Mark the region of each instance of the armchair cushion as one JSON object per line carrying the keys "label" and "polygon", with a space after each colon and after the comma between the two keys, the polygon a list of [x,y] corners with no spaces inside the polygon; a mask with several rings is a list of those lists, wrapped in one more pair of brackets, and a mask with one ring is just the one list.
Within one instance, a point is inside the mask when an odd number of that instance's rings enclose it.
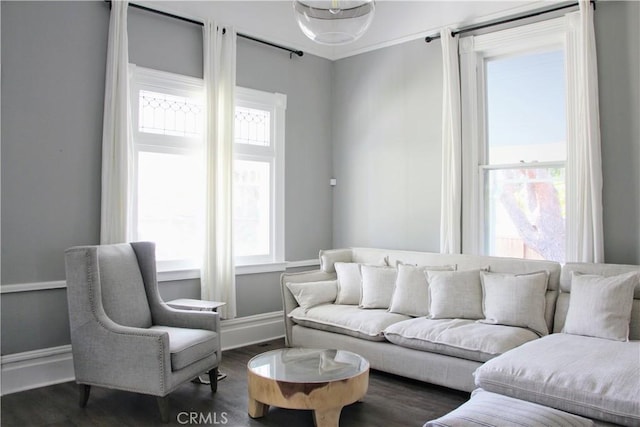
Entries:
{"label": "armchair cushion", "polygon": [[218,333],[199,329],[189,329],[155,325],[148,329],[163,331],[169,333],[169,346],[171,365],[171,370],[176,371],[215,353],[219,348],[219,344]]}

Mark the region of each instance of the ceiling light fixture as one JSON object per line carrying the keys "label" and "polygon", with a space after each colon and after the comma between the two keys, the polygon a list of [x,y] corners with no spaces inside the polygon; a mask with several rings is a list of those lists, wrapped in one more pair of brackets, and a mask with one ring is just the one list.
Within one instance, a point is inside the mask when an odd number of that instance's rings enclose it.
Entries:
{"label": "ceiling light fixture", "polygon": [[305,35],[317,43],[328,45],[338,45],[353,42],[363,35],[372,22],[375,11],[375,0],[327,0],[323,1],[303,0],[294,0],[293,4],[296,21]]}

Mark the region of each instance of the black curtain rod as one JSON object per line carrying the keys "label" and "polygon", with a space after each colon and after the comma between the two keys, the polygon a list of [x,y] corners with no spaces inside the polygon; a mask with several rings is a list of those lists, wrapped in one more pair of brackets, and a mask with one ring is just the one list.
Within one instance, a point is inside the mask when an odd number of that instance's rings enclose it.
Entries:
{"label": "black curtain rod", "polygon": [[[202,22],[185,17],[173,14],[134,3],[129,3],[129,6],[142,10],[179,20],[201,26],[205,25]],[[304,55],[304,51],[293,49],[277,44],[241,33],[237,33],[237,36],[246,39],[263,44],[276,48],[290,52],[290,59],[294,54],[300,57]],[[111,5],[111,0],[104,0],[110,5]]]}
{"label": "black curtain rod", "polygon": [[[578,2],[564,5],[529,13],[527,14],[514,16],[496,21],[464,27],[458,30],[451,32],[452,36],[495,26],[508,23],[549,13],[561,10],[578,6]],[[429,43],[433,40],[440,39],[442,35],[437,34],[435,35],[425,37],[425,42]],[[595,0],[591,0],[590,2],[595,10]]]}

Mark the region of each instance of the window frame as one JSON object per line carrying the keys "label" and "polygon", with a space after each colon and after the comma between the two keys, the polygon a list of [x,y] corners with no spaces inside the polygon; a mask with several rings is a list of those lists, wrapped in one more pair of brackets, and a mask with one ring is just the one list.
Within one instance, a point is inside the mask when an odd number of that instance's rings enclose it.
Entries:
{"label": "window frame", "polygon": [[268,162],[270,166],[270,196],[269,254],[262,256],[235,256],[236,269],[245,272],[253,272],[259,270],[273,271],[273,268],[284,269],[284,251],[285,227],[284,220],[285,198],[285,120],[287,100],[286,94],[274,93],[236,86],[235,101],[235,107],[251,108],[270,112],[270,143],[268,147],[234,142],[234,161],[242,160]]}
{"label": "window frame", "polygon": [[[271,193],[270,208],[270,255],[262,257],[236,258],[236,275],[284,271],[286,267],[284,246],[285,242],[285,225],[284,221],[285,201],[285,124],[287,97],[283,94],[275,93],[240,87],[235,87],[235,105],[266,110],[271,113],[271,145],[266,147],[241,144],[245,147],[239,147],[234,141],[234,158],[264,161],[268,158],[271,173],[270,186]],[[142,67],[130,62],[129,67],[132,121],[132,160],[131,191],[132,197],[131,236],[135,241],[138,231],[138,156],[141,151],[182,155],[191,155],[204,149],[204,133],[200,142],[196,142],[197,138],[139,131],[139,90],[149,90],[179,96],[204,99],[204,83],[203,79]],[[195,279],[200,277],[200,260],[170,260],[157,262],[159,277],[163,280]]]}
{"label": "window frame", "polygon": [[[462,103],[461,112],[463,125],[462,130],[462,198],[463,202],[462,225],[462,247],[464,253],[477,254],[485,254],[489,246],[486,241],[485,220],[487,212],[485,191],[486,187],[485,176],[487,170],[522,168],[541,168],[562,167],[566,170],[569,160],[573,125],[571,121],[574,104],[571,96],[574,91],[570,76],[573,54],[569,40],[572,36],[570,23],[566,16],[543,21],[481,35],[461,38],[459,43]],[[487,104],[485,59],[548,50],[555,47],[563,49],[565,61],[567,136],[567,157],[564,161],[538,162],[527,162],[516,164],[488,164],[487,159]],[[566,201],[568,212],[572,194],[569,182],[567,182]]]}
{"label": "window frame", "polygon": [[[133,240],[138,240],[138,166],[140,152],[181,155],[190,156],[200,154],[203,159],[204,145],[204,131],[200,137],[171,135],[139,131],[139,91],[144,90],[155,91],[171,95],[198,99],[204,107],[204,80],[192,77],[138,66],[130,63],[129,67],[130,85],[130,98],[132,121],[132,180],[130,189],[132,196],[131,236]],[[200,268],[201,259],[185,259],[157,260],[157,268],[159,272],[192,271]]]}

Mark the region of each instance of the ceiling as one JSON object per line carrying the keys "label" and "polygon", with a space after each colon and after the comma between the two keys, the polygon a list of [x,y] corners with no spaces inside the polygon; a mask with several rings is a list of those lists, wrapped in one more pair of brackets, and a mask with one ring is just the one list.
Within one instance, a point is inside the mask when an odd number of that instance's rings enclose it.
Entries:
{"label": "ceiling", "polygon": [[334,60],[437,33],[444,26],[451,26],[455,28],[504,16],[521,13],[538,8],[551,1],[511,0],[476,1],[450,0],[433,1],[429,0],[415,1],[387,0],[377,0],[375,17],[369,29],[362,38],[350,44],[339,46],[327,46],[314,43],[303,35],[295,21],[291,0],[283,1],[245,1],[241,0],[229,1],[176,1],[152,0],[138,2],[150,7],[199,20],[210,18],[221,24],[234,26],[238,32],[301,50],[307,53]]}

